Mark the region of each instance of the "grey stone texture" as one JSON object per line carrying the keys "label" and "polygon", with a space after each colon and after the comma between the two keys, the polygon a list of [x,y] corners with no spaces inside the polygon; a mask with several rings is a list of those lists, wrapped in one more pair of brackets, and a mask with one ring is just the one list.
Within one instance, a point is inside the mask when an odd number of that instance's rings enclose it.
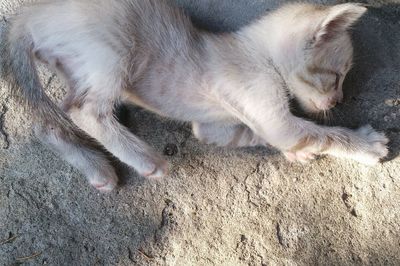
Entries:
{"label": "grey stone texture", "polygon": [[[203,145],[193,138],[189,125],[167,120],[132,106],[122,107],[118,113],[121,121],[163,153],[167,145],[171,170],[170,175],[161,181],[151,182],[140,177],[132,170],[115,161],[123,183],[117,190],[109,194],[101,194],[90,187],[84,177],[39,142],[32,134],[30,114],[26,114],[10,97],[5,84],[0,84],[0,265],[262,265],[400,265],[400,127],[400,1],[365,1],[371,5],[368,14],[354,27],[355,65],[345,83],[346,102],[333,112],[332,124],[355,127],[367,123],[387,133],[390,139],[391,154],[388,161],[375,167],[368,167],[351,161],[323,158],[306,165],[292,164],[285,161],[282,155],[271,149],[257,148],[232,150]],[[178,4],[186,8],[196,24],[206,29],[216,31],[230,31],[244,25],[267,10],[272,10],[286,1],[270,0],[177,0]],[[43,71],[42,75],[48,94],[57,100],[63,96],[63,84],[49,72]],[[8,18],[25,0],[0,0],[0,23],[3,28]],[[318,1],[329,4],[345,1]]]}

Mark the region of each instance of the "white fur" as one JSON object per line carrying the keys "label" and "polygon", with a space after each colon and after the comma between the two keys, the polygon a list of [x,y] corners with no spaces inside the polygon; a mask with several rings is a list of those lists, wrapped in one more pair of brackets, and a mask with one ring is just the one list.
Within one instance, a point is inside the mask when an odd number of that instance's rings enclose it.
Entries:
{"label": "white fur", "polygon": [[[183,13],[163,2],[109,1],[78,1],[72,0],[51,2],[29,9],[16,22],[16,28],[28,25],[34,41],[34,50],[39,51],[45,61],[61,72],[70,88],[70,93],[64,108],[74,122],[103,145],[107,150],[145,176],[160,177],[166,174],[167,163],[146,144],[131,133],[115,120],[112,113],[113,106],[120,101],[130,101],[161,115],[180,120],[193,122],[194,133],[200,140],[220,145],[243,146],[263,145],[267,142],[284,152],[287,158],[304,162],[321,153],[353,159],[368,164],[376,163],[387,154],[386,137],[369,127],[354,131],[348,129],[323,127],[292,115],[288,102],[291,96],[296,98],[307,111],[315,112],[331,108],[343,98],[342,83],[351,66],[353,50],[347,30],[367,9],[353,3],[327,7],[299,4],[288,5],[233,33],[219,35],[198,31]],[[87,161],[74,150],[74,158],[67,159],[82,170]],[[109,178],[112,182],[107,187],[112,188],[115,177],[109,173],[93,179],[92,183]],[[305,138],[314,140],[298,150],[294,150]],[[52,138],[52,144],[69,148],[68,144],[61,144]],[[334,88],[336,76],[341,78]]]}

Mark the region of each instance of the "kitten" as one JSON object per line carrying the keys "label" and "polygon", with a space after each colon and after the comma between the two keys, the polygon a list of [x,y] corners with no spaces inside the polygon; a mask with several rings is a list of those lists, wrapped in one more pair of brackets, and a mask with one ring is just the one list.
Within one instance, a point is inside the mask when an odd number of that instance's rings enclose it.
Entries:
{"label": "kitten", "polygon": [[[7,36],[7,45],[2,47],[4,76],[12,85],[12,93],[21,99],[33,114],[37,123],[36,132],[44,142],[49,144],[69,162],[85,174],[92,185],[102,191],[109,191],[117,185],[117,175],[103,153],[105,149],[146,177],[159,178],[167,174],[167,162],[144,142],[116,121],[112,113],[116,104],[129,101],[163,116],[192,123],[195,136],[204,142],[233,147],[263,145],[267,142],[283,152],[289,160],[307,161],[319,154],[324,154],[353,159],[362,163],[374,164],[387,155],[387,138],[367,125],[357,130],[322,126],[292,115],[288,102],[291,97],[295,97],[307,112],[318,112],[330,109],[343,99],[342,83],[352,64],[353,49],[347,29],[365,13],[366,8],[357,4],[342,4],[330,7],[307,4],[291,4],[261,18],[233,33],[213,34],[195,28],[185,13],[168,1],[150,0],[144,1],[124,0],[116,1],[106,0],[90,1],[68,0],[43,2],[27,8],[13,20]],[[45,94],[37,76],[34,58],[46,63],[64,79],[68,88],[68,94],[59,108]]]}

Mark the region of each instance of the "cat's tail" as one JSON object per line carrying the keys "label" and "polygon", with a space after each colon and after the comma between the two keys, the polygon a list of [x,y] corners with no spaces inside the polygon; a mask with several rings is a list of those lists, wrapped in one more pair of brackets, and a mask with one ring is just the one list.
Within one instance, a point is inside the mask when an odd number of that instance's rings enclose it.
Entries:
{"label": "cat's tail", "polygon": [[6,27],[2,35],[0,46],[0,52],[1,76],[8,83],[11,95],[24,107],[26,112],[30,114],[34,120],[36,127],[36,133],[42,140],[54,148],[58,152],[68,161],[88,176],[90,182],[98,188],[105,190],[111,190],[116,184],[116,174],[103,153],[104,149],[98,142],[91,138],[74,124],[71,120],[46,94],[39,78],[34,58],[34,54],[35,44],[29,30],[19,21]]}
{"label": "cat's tail", "polygon": [[82,133],[76,130],[76,127],[59,107],[45,94],[43,87],[38,76],[33,53],[34,43],[29,33],[25,31],[21,32],[21,27],[17,28],[10,25],[5,31],[1,47],[1,54],[2,76],[8,83],[11,95],[14,96],[25,109],[32,114],[34,119],[41,123],[45,122],[61,128],[69,132],[72,139],[83,137]]}
{"label": "cat's tail", "polygon": [[43,125],[55,127],[61,129],[65,134],[69,141],[87,140],[88,136],[78,128],[60,108],[47,96],[39,79],[33,53],[34,47],[34,43],[31,35],[25,27],[16,23],[16,25],[7,26],[4,33],[1,48],[1,62],[2,68],[1,70],[3,79],[7,81],[11,95],[19,102],[26,112],[32,115],[35,122]]}

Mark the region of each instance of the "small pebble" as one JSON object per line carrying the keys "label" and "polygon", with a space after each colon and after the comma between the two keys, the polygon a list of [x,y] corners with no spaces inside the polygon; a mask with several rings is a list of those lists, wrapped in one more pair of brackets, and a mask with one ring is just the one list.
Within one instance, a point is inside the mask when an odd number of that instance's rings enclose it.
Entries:
{"label": "small pebble", "polygon": [[178,147],[174,144],[170,143],[166,145],[164,149],[164,155],[169,156],[173,156],[177,154],[178,152]]}
{"label": "small pebble", "polygon": [[391,107],[398,106],[400,105],[400,99],[387,99],[386,101],[385,99],[385,104]]}

